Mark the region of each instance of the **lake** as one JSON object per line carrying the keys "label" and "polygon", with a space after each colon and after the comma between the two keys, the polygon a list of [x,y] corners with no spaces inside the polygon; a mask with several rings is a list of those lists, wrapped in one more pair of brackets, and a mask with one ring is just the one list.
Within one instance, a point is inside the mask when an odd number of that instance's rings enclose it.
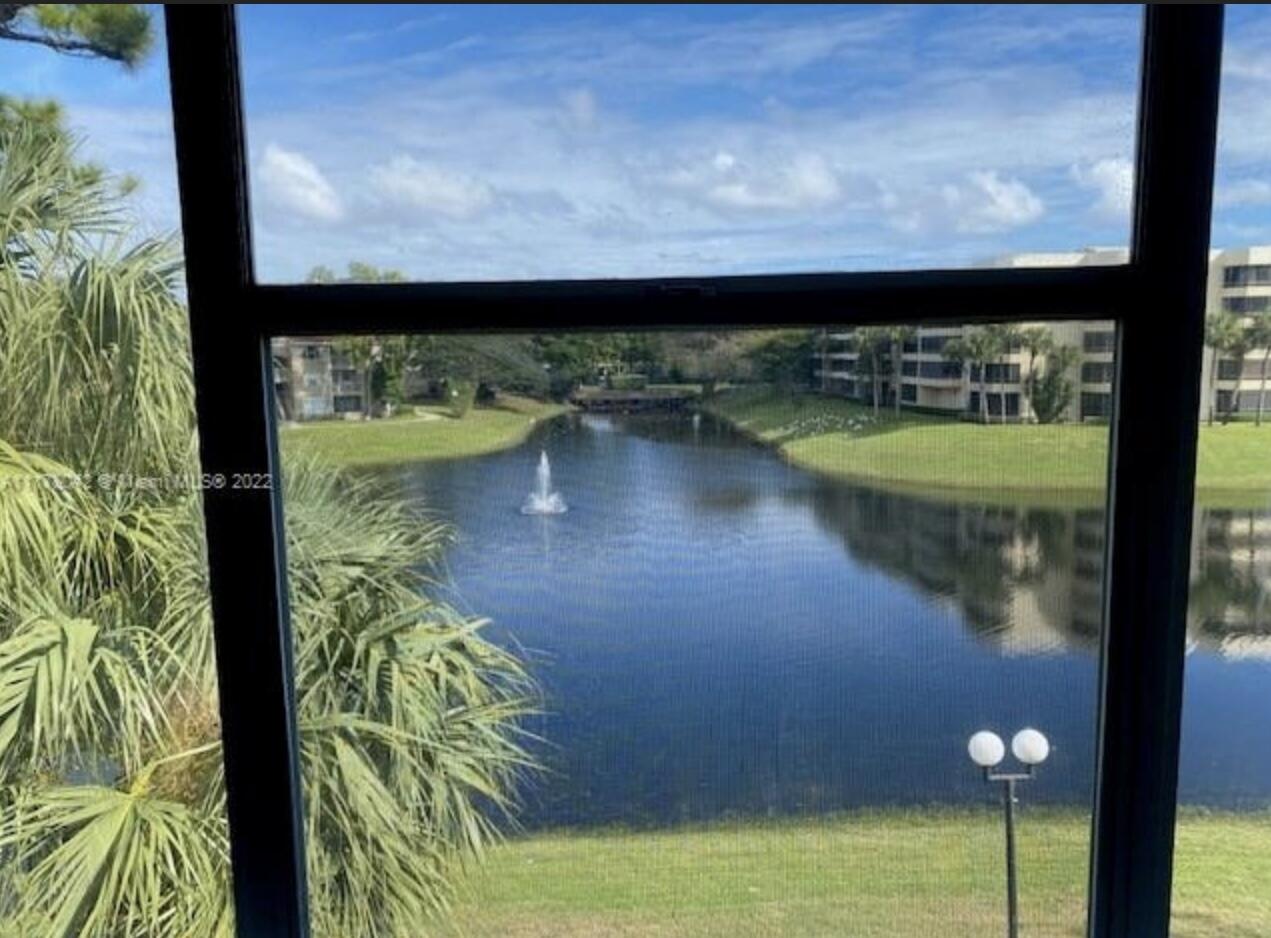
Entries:
{"label": "lake", "polygon": [[[891,493],[808,474],[708,417],[601,417],[572,415],[546,423],[523,446],[487,457],[385,470],[410,496],[455,525],[461,538],[446,560],[456,605],[492,620],[491,638],[519,649],[543,688],[543,713],[529,723],[548,771],[528,784],[521,820],[528,828],[624,823],[634,826],[851,809],[882,805],[980,804],[997,796],[966,757],[966,739],[986,727],[1006,737],[1029,725],[1048,735],[1053,753],[1021,794],[1026,801],[1089,805],[1092,794],[1104,526],[1103,510],[991,505]],[[1187,803],[1244,808],[1271,806],[1271,605],[1265,593],[1271,510],[1198,511],[1180,798]],[[530,516],[520,513],[544,451],[567,514]]]}

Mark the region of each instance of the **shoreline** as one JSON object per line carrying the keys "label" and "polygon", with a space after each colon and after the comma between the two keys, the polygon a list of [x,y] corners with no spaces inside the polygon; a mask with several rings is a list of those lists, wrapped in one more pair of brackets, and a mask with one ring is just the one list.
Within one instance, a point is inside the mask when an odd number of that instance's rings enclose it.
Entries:
{"label": "shoreline", "polygon": [[317,421],[286,427],[279,434],[281,446],[314,453],[340,469],[371,470],[478,457],[514,448],[522,444],[541,423],[570,412],[568,405],[506,395],[492,406],[476,406],[460,419],[450,416],[444,407],[417,406],[417,415],[386,418],[370,421]]}
{"label": "shoreline", "polygon": [[[1107,426],[1091,424],[985,425],[905,412],[898,419],[885,410],[876,422],[869,407],[804,391],[781,394],[769,388],[740,388],[723,391],[701,405],[700,410],[748,439],[775,452],[789,464],[822,477],[921,498],[995,504],[1086,508],[1103,506],[1106,492]],[[1263,438],[1254,439],[1249,428],[1232,427],[1201,427],[1196,502],[1201,506],[1243,508],[1271,507],[1271,426]],[[1226,468],[1231,450],[1255,463],[1253,475],[1228,474],[1215,480],[1216,465]]]}

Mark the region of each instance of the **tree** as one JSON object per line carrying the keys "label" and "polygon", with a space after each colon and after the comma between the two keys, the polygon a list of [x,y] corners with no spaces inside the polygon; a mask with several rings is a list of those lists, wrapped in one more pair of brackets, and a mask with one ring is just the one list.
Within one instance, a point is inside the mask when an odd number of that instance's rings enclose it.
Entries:
{"label": "tree", "polygon": [[[1021,340],[1019,327],[1008,323],[999,323],[986,326],[982,331],[985,335],[990,359],[1001,367],[1003,378],[1006,372],[1005,356],[1020,345]],[[1000,413],[1001,422],[1005,424],[1007,416],[1005,381],[1001,379],[999,383]],[[988,361],[983,366],[987,367]]]}
{"label": "tree", "polygon": [[1054,349],[1055,343],[1052,333],[1046,326],[1032,326],[1020,328],[1018,335],[1020,345],[1028,354],[1027,376],[1024,382],[1025,395],[1028,399],[1029,410],[1033,410],[1032,397],[1032,391],[1033,383],[1031,379],[1037,365],[1038,359],[1046,356]]}
{"label": "tree", "polygon": [[858,355],[855,369],[858,376],[868,376],[872,383],[872,405],[875,418],[879,417],[884,385],[885,370],[888,364],[887,359],[891,345],[891,335],[886,327],[859,327],[852,333],[851,345]]}
{"label": "tree", "polygon": [[806,330],[785,330],[775,334],[749,349],[745,354],[759,379],[787,391],[797,386],[806,385],[809,380],[814,351],[814,334]]}
{"label": "tree", "polygon": [[1209,317],[1205,323],[1206,344],[1212,349],[1208,395],[1208,425],[1213,426],[1216,404],[1216,386],[1221,356],[1238,347],[1242,341],[1243,328],[1238,318],[1229,313],[1219,312]]}
{"label": "tree", "polygon": [[1255,421],[1255,425],[1261,425],[1265,407],[1266,392],[1268,377],[1268,362],[1271,357],[1271,314],[1265,313],[1255,317],[1246,328],[1246,334],[1250,347],[1262,349],[1259,395]]}
{"label": "tree", "polygon": [[893,401],[897,420],[900,415],[902,394],[901,390],[902,372],[901,364],[904,346],[908,342],[913,341],[916,336],[916,329],[912,326],[900,325],[891,327],[887,331],[888,335],[891,363],[891,374],[893,386]]}
{"label": "tree", "polygon": [[65,54],[110,59],[130,68],[135,67],[153,46],[153,37],[150,14],[141,4],[0,4],[0,39],[39,44]]}
{"label": "tree", "polygon": [[[233,929],[212,635],[199,492],[145,481],[197,477],[192,386],[179,256],[172,242],[132,238],[118,224],[77,231],[74,218],[117,220],[122,214],[103,188],[77,191],[73,212],[5,212],[5,245],[25,245],[20,261],[0,262],[0,514],[0,852],[0,934],[98,937],[228,938]],[[438,563],[451,532],[370,487],[288,453],[284,465],[288,556],[311,904],[316,931],[344,935],[418,935],[423,921],[444,907],[457,866],[477,855],[496,833],[491,813],[511,808],[516,774],[528,765],[516,724],[533,697],[520,663],[481,636],[482,620],[464,617],[432,596],[424,572]],[[0,183],[12,205],[46,205],[50,199],[22,188],[73,177],[73,147],[52,151],[28,128],[0,129],[0,175],[55,151],[71,163]]]}
{"label": "tree", "polygon": [[1071,402],[1075,387],[1069,376],[1069,371],[1077,359],[1077,350],[1071,346],[1052,344],[1045,357],[1044,367],[1035,367],[1031,364],[1024,385],[1030,406],[1038,423],[1046,424],[1059,421]]}
{"label": "tree", "polygon": [[971,368],[973,376],[977,376],[980,420],[987,424],[989,419],[987,400],[987,365],[998,357],[1000,348],[998,335],[989,328],[976,329],[961,337],[947,342],[942,350],[945,358]]}
{"label": "tree", "polygon": [[[383,366],[383,341],[376,336],[344,336],[332,342],[332,349],[336,354],[344,356],[360,374],[362,389],[363,418],[368,419],[374,417],[378,398],[375,377],[376,369]],[[400,282],[405,279],[399,271],[388,269],[383,270],[362,262],[349,262],[346,278],[338,278],[330,268],[321,265],[312,269],[307,279],[308,283],[379,283]],[[381,380],[379,388],[385,387]]]}

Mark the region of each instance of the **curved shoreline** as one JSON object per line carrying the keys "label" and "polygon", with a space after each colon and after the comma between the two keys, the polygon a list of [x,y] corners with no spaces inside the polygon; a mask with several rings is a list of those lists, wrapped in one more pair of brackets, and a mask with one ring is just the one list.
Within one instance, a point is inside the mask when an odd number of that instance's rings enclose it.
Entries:
{"label": "curved shoreline", "polygon": [[[1105,502],[1108,429],[1098,425],[984,425],[904,412],[898,418],[886,411],[876,421],[869,408],[842,399],[757,388],[726,390],[700,406],[702,411],[759,444],[770,448],[791,464],[817,475],[910,495],[959,501],[1097,508]],[[1271,507],[1271,427],[1202,427],[1197,492],[1199,504],[1228,507]]]}
{"label": "curved shoreline", "polygon": [[483,456],[520,446],[542,422],[569,412],[569,406],[523,398],[508,397],[493,407],[476,407],[460,420],[449,416],[443,408],[424,408],[427,417],[406,417],[366,421],[328,421],[301,424],[283,429],[279,436],[285,448],[295,447],[314,453],[339,468],[372,469]]}

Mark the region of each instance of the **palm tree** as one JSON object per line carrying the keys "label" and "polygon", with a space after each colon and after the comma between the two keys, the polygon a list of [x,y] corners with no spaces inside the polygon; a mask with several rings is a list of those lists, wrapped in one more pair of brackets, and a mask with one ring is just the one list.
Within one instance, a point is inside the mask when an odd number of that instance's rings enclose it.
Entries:
{"label": "palm tree", "polygon": [[1254,318],[1246,328],[1246,334],[1251,348],[1261,348],[1262,352],[1259,395],[1255,421],[1255,425],[1261,426],[1265,406],[1266,392],[1268,377],[1268,362],[1271,357],[1271,314],[1264,313]]}
{"label": "palm tree", "polygon": [[856,369],[858,376],[862,371],[861,365],[863,361],[869,361],[869,371],[872,382],[872,399],[874,415],[876,420],[880,414],[881,399],[883,395],[883,375],[884,353],[891,345],[891,338],[888,330],[882,327],[870,327],[856,328],[852,338],[852,344],[858,354]]}
{"label": "palm tree", "polygon": [[[216,681],[199,497],[193,487],[138,483],[197,475],[191,378],[179,256],[167,241],[127,241],[104,179],[63,166],[24,175],[31,187],[63,179],[57,211],[0,211],[0,483],[0,852],[0,933],[94,938],[227,936],[233,931]],[[494,838],[499,814],[512,808],[517,779],[531,767],[518,726],[534,695],[520,663],[482,637],[482,620],[465,617],[433,598],[426,572],[438,564],[451,532],[381,492],[289,452],[283,478],[312,915],[317,932],[345,935],[414,935],[446,907],[457,869]],[[36,133],[0,130],[0,196],[6,208],[54,204],[24,189],[17,171],[53,151],[72,161],[73,147],[52,151]]]}
{"label": "palm tree", "polygon": [[893,387],[895,416],[899,419],[901,408],[902,357],[905,344],[913,340],[916,335],[916,328],[908,325],[892,326],[887,331],[890,352],[891,366],[891,375]]}
{"label": "palm tree", "polygon": [[[1002,375],[1006,372],[1005,356],[1020,343],[1020,327],[1006,323],[987,325],[982,331],[985,335],[990,359],[1001,366]],[[1002,424],[1006,423],[1007,415],[1005,381],[999,381],[1000,417]]]}
{"label": "palm tree", "polygon": [[1237,317],[1229,313],[1221,312],[1207,318],[1205,329],[1207,345],[1212,349],[1208,396],[1208,425],[1213,426],[1216,403],[1216,385],[1221,357],[1225,354],[1231,354],[1241,346],[1244,340],[1244,328]]}
{"label": "palm tree", "polygon": [[1049,328],[1045,326],[1030,326],[1019,329],[1018,334],[1019,342],[1028,355],[1027,375],[1023,383],[1025,394],[1028,400],[1029,411],[1033,411],[1033,388],[1037,385],[1034,374],[1038,359],[1046,356],[1055,349],[1055,340]]}
{"label": "palm tree", "polygon": [[987,365],[999,356],[999,343],[997,335],[988,328],[978,328],[961,337],[947,342],[942,351],[945,358],[971,368],[973,374],[978,375],[980,421],[986,424],[990,421],[987,403]]}

